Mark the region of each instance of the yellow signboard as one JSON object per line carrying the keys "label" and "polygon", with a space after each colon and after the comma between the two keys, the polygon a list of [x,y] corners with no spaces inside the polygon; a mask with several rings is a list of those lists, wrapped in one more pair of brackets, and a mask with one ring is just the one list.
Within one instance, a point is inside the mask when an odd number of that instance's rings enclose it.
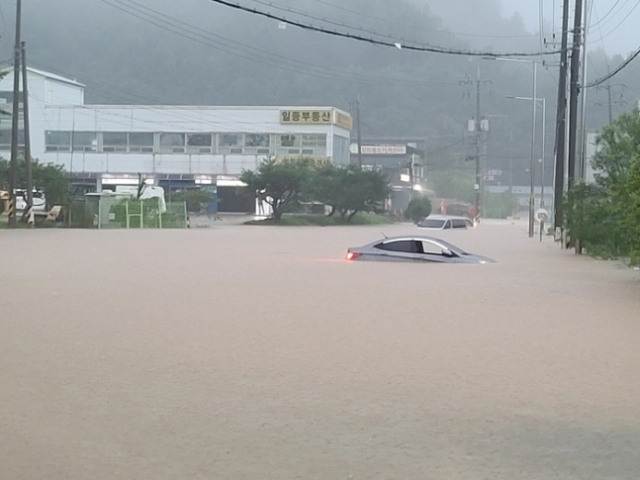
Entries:
{"label": "yellow signboard", "polygon": [[332,124],[332,111],[328,110],[282,110],[280,113],[280,124]]}
{"label": "yellow signboard", "polygon": [[343,113],[339,111],[335,111],[335,124],[350,131],[352,130],[353,126],[353,120],[351,116],[347,114]]}
{"label": "yellow signboard", "polygon": [[350,131],[353,127],[353,121],[351,116],[343,112],[335,110],[316,110],[297,109],[293,110],[280,110],[280,124],[310,125],[329,125],[334,124]]}

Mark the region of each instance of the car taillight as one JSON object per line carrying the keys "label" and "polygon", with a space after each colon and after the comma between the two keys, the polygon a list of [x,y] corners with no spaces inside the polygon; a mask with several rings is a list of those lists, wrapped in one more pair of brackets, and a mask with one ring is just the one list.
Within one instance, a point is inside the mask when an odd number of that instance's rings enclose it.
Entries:
{"label": "car taillight", "polygon": [[349,251],[347,254],[346,259],[349,260],[353,260],[361,256],[361,254],[357,253],[356,253]]}

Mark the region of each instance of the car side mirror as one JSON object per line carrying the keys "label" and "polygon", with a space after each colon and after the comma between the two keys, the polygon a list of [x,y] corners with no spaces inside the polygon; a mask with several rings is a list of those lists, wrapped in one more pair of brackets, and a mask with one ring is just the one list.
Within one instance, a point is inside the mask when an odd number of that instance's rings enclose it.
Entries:
{"label": "car side mirror", "polygon": [[452,252],[447,248],[443,248],[442,250],[442,254],[445,256],[450,256],[448,257],[454,256]]}

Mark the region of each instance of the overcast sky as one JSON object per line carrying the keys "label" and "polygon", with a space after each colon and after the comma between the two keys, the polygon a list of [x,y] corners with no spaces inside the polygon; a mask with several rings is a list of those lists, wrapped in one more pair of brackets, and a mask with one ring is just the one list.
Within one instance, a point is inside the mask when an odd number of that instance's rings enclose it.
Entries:
{"label": "overcast sky", "polygon": [[[604,46],[607,53],[612,54],[618,53],[624,56],[640,47],[640,36],[637,31],[640,23],[640,2],[636,0],[622,0],[618,2],[614,0],[588,0],[589,4],[593,6],[590,23],[593,27],[589,31],[588,42],[591,50]],[[504,15],[509,16],[516,12],[521,14],[528,28],[533,31],[538,31],[539,19],[539,2],[534,0],[502,0]],[[545,25],[545,30],[554,24],[555,18],[555,31],[559,34],[561,28],[562,0],[543,0]]]}

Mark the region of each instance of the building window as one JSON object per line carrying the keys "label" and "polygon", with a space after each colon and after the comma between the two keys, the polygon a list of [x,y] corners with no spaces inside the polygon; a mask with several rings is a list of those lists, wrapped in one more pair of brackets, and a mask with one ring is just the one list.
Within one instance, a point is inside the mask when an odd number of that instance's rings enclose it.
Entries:
{"label": "building window", "polygon": [[66,152],[70,151],[71,147],[71,132],[55,131],[47,131],[45,134],[45,150],[49,152],[53,152],[57,151],[62,152]]}
{"label": "building window", "polygon": [[91,152],[97,152],[97,134],[94,132],[72,132],[72,151]]}
{"label": "building window", "polygon": [[102,152],[126,152],[128,145],[128,134],[123,132],[106,132],[102,134]]}
{"label": "building window", "polygon": [[327,138],[325,134],[316,134],[312,135],[301,135],[301,146],[303,155],[310,155],[327,156],[326,144],[327,146]]}
{"label": "building window", "polygon": [[152,153],[154,150],[154,133],[139,132],[137,133],[129,133],[129,152]]}
{"label": "building window", "polygon": [[333,140],[333,163],[340,165],[347,165],[349,162],[349,149],[350,139],[336,135],[334,135]]}
{"label": "building window", "polygon": [[300,155],[301,135],[285,134],[282,135],[277,135],[277,139],[276,152],[277,155]]}
{"label": "building window", "polygon": [[159,139],[159,153],[185,153],[185,135],[181,133],[158,133]]}
{"label": "building window", "polygon": [[[0,129],[0,150],[11,150],[11,142],[12,130]],[[18,147],[23,149],[25,145],[24,134],[24,130],[18,130]]]}
{"label": "building window", "polygon": [[218,153],[242,154],[244,145],[243,140],[243,134],[218,134]]}
{"label": "building window", "polygon": [[244,152],[247,154],[269,154],[270,152],[271,139],[269,134],[245,134],[245,148]]}
{"label": "building window", "polygon": [[212,134],[187,134],[187,153],[212,153]]}

